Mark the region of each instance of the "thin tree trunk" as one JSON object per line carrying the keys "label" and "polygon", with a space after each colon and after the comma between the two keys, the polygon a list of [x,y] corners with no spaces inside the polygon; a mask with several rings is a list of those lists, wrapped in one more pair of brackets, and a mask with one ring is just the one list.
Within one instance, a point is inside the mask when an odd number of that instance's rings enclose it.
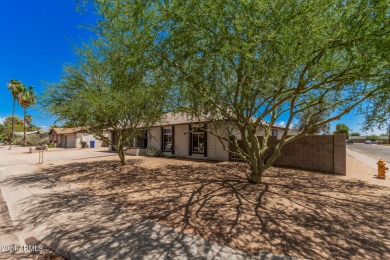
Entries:
{"label": "thin tree trunk", "polygon": [[121,162],[121,164],[123,167],[126,163],[125,158],[125,153],[122,141],[120,137],[118,139],[117,147],[116,145],[117,152]]}
{"label": "thin tree trunk", "polygon": [[23,146],[25,147],[27,146],[26,133],[26,108],[24,108],[24,141]]}
{"label": "thin tree trunk", "polygon": [[13,106],[12,119],[12,126],[11,130],[10,143],[10,147],[9,149],[13,148],[12,147],[12,143],[14,132],[14,117],[15,103],[16,99],[14,98],[13,102]]}
{"label": "thin tree trunk", "polygon": [[126,165],[125,156],[125,150],[124,152],[123,147],[122,147],[118,150],[118,154],[120,158],[121,164],[122,166]]}

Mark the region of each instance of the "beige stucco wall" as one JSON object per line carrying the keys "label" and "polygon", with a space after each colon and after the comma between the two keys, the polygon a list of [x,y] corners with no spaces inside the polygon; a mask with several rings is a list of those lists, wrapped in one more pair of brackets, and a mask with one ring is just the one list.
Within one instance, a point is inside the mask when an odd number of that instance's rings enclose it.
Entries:
{"label": "beige stucco wall", "polygon": [[[95,147],[97,147],[97,148],[102,146],[102,142],[101,140],[97,140],[92,134],[88,133],[77,133],[76,136],[76,142],[75,140],[76,146],[77,148],[81,148],[81,138],[84,137],[83,140],[87,141],[87,144],[90,145],[90,141],[95,141]],[[111,138],[110,133],[109,131],[104,131],[103,133],[106,137]]]}
{"label": "beige stucco wall", "polygon": [[[175,125],[174,136],[174,149],[175,153],[169,152],[164,152],[164,156],[172,156],[185,158],[204,159],[214,160],[221,161],[227,161],[229,157],[228,152],[224,150],[222,145],[218,139],[214,136],[209,133],[207,135],[207,158],[202,154],[198,154],[192,153],[192,155],[189,155],[189,125]],[[148,134],[148,144],[161,149],[161,127],[153,127]]]}

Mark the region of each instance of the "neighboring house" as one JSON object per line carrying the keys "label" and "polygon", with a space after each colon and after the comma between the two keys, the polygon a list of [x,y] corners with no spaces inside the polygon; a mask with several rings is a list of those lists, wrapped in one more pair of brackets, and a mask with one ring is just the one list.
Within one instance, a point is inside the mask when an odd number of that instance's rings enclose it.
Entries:
{"label": "neighboring house", "polygon": [[[152,127],[148,133],[134,141],[133,146],[141,148],[140,152],[141,156],[146,146],[153,146],[160,149],[163,153],[164,156],[171,156],[187,158],[204,159],[223,161],[229,161],[229,152],[224,149],[222,143],[213,135],[205,131],[201,131],[200,128],[199,121],[194,118],[190,115],[185,113],[171,113],[166,114],[159,124]],[[272,135],[280,139],[285,128],[281,126],[274,126],[272,133]],[[201,125],[203,128],[207,128],[207,122],[202,122]],[[262,131],[259,130],[258,136],[263,135]],[[240,135],[237,132],[237,138],[241,139]],[[225,142],[226,147],[230,146]]]}
{"label": "neighboring house", "polygon": [[[48,137],[48,132],[43,129],[40,129],[36,131],[32,131],[26,132],[27,137],[29,135],[39,135],[40,138],[43,138]],[[24,136],[24,132],[14,132],[14,135],[19,137],[23,137]]]}
{"label": "neighboring house", "polygon": [[367,140],[375,142],[376,142],[378,138],[379,141],[380,139],[381,143],[388,143],[389,137],[387,136],[378,136],[377,139],[371,139],[366,137],[367,136],[351,136],[351,140],[355,143],[365,143],[366,141]]}
{"label": "neighboring house", "polygon": [[[79,127],[74,128],[52,128],[49,132],[49,143],[53,143],[56,147],[71,148],[81,148],[82,146],[81,142],[83,141],[87,143],[88,146],[90,146],[90,141],[94,141],[96,147],[109,147],[106,143],[96,139],[93,135],[89,133],[85,130]],[[105,132],[108,138],[110,135],[109,131]]]}
{"label": "neighboring house", "polygon": [[351,136],[350,139],[351,140],[355,143],[364,143],[366,140],[366,136]]}

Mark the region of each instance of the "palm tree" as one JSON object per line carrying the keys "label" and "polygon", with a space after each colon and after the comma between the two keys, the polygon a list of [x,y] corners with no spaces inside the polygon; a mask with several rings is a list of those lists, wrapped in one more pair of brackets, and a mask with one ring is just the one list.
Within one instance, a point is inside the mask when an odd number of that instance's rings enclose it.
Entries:
{"label": "palm tree", "polygon": [[26,115],[25,118],[26,123],[28,126],[27,130],[30,131],[31,131],[31,125],[30,125],[33,120],[31,115]]}
{"label": "palm tree", "polygon": [[24,86],[23,85],[20,81],[13,79],[7,84],[8,89],[11,93],[13,97],[13,103],[12,122],[12,126],[10,140],[10,148],[8,149],[11,149],[13,137],[14,135],[14,118],[15,102],[22,90]]}
{"label": "palm tree", "polygon": [[26,120],[27,122],[26,115],[26,110],[31,106],[36,104],[36,96],[32,86],[25,88],[23,85],[23,91],[19,93],[18,97],[18,101],[20,105],[24,110],[24,142],[23,146],[27,146],[26,129]]}

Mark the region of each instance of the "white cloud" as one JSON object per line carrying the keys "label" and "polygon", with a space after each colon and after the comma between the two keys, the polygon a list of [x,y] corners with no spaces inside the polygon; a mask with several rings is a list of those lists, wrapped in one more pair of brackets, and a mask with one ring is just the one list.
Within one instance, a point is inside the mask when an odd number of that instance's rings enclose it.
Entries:
{"label": "white cloud", "polygon": [[283,126],[287,125],[286,124],[286,122],[282,121],[281,120],[278,124],[278,125]]}
{"label": "white cloud", "polygon": [[5,119],[6,118],[1,117],[0,118],[0,124],[4,124],[3,123]]}
{"label": "white cloud", "polygon": [[37,126],[45,130],[48,130],[48,127],[44,125],[42,126]]}

